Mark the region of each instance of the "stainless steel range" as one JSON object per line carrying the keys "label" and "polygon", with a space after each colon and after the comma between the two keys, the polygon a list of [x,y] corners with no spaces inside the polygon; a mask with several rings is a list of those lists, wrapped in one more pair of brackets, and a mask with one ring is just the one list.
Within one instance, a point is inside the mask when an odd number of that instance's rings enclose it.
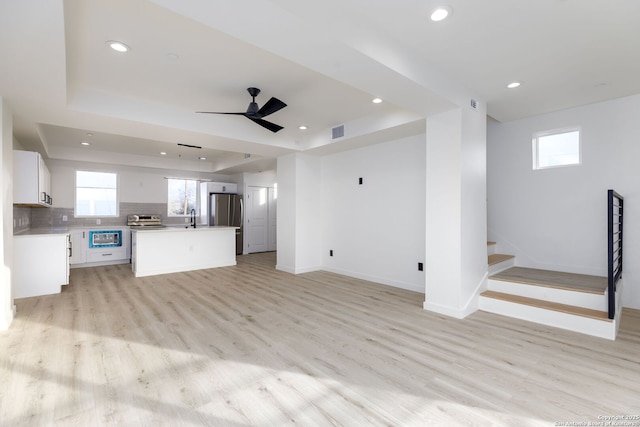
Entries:
{"label": "stainless steel range", "polygon": [[133,214],[127,216],[127,225],[133,228],[146,228],[144,229],[153,228],[162,228],[166,227],[162,224],[161,215],[157,214]]}

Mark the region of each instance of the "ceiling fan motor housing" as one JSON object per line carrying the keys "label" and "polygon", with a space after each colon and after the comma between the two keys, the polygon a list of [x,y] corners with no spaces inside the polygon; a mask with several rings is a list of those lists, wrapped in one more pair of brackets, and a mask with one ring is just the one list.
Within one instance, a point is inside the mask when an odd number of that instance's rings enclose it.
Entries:
{"label": "ceiling fan motor housing", "polygon": [[258,114],[259,108],[258,104],[255,102],[251,102],[248,107],[246,113],[248,115],[254,116]]}

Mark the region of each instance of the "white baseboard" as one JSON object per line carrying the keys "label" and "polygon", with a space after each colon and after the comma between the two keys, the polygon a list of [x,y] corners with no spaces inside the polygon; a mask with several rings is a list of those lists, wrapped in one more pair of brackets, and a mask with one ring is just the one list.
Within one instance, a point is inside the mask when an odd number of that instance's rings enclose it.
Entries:
{"label": "white baseboard", "polygon": [[324,267],[322,270],[346,276],[368,281],[385,285],[407,290],[422,293],[424,294],[425,290],[424,285],[420,285],[393,280],[376,276],[369,275],[342,269]]}

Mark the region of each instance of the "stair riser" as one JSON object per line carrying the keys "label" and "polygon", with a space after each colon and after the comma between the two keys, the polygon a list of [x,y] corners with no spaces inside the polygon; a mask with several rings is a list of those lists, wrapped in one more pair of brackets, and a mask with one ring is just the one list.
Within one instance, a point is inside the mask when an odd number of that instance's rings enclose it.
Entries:
{"label": "stair riser", "polygon": [[491,255],[496,253],[496,244],[488,244],[487,247],[487,255]]}
{"label": "stair riser", "polygon": [[516,259],[512,258],[507,260],[491,265],[488,267],[488,271],[489,275],[492,275],[505,270],[514,266],[515,264],[515,260]]}
{"label": "stair riser", "polygon": [[532,285],[496,280],[489,278],[488,283],[488,289],[499,292],[559,303],[602,311],[607,311],[608,307],[608,302],[605,294],[594,294]]}
{"label": "stair riser", "polygon": [[481,296],[479,299],[479,308],[484,311],[520,319],[589,335],[611,340],[615,340],[616,330],[616,321],[609,322],[555,311]]}

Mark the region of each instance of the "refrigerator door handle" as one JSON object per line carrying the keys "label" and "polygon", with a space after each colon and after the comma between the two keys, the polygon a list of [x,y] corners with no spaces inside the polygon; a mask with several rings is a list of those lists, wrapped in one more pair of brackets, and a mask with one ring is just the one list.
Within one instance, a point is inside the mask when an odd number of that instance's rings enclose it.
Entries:
{"label": "refrigerator door handle", "polygon": [[243,199],[241,195],[240,197],[240,221],[240,228],[242,231],[244,224],[244,216]]}

